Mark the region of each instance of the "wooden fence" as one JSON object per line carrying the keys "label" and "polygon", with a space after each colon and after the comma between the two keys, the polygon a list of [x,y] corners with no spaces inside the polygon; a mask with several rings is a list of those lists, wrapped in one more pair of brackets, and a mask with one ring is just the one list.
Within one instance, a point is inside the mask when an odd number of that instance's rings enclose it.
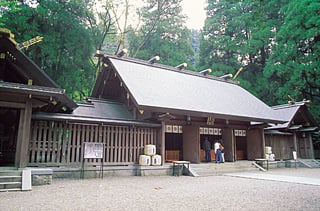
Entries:
{"label": "wooden fence", "polygon": [[[31,138],[29,148],[29,166],[50,165],[50,166],[61,165],[70,165],[75,164],[79,165],[82,161],[83,157],[83,142],[97,142],[105,144],[105,150],[104,163],[117,165],[124,164],[137,163],[139,160],[139,155],[143,154],[144,146],[147,144],[152,144],[156,145],[157,129],[155,128],[122,126],[108,125],[75,123],[69,124],[65,122],[53,121],[40,121],[32,121],[31,130]],[[95,159],[88,159],[86,162],[96,163],[101,161]]]}

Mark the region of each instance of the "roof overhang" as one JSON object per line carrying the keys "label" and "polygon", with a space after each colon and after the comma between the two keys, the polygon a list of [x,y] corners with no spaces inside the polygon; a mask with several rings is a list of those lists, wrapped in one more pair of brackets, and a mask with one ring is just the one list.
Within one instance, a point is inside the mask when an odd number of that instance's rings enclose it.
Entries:
{"label": "roof overhang", "polygon": [[270,135],[292,135],[292,133],[279,131],[280,130],[265,130],[265,132],[263,133]]}
{"label": "roof overhang", "polygon": [[63,89],[39,86],[29,85],[14,83],[0,81],[0,92],[5,93],[10,93],[15,94],[26,95],[30,98],[45,97],[49,100],[43,103],[48,104],[53,101],[60,102],[60,106],[65,106],[70,110],[71,110],[77,107],[77,104],[68,97],[65,93]]}
{"label": "roof overhang", "polygon": [[120,119],[116,119],[94,118],[81,116],[77,116],[70,114],[52,114],[44,113],[38,112],[40,113],[35,113],[32,115],[32,119],[37,120],[48,120],[65,121],[71,124],[74,123],[80,123],[84,124],[88,123],[92,124],[111,125],[132,126],[153,127],[161,127],[162,125],[158,123],[143,121],[128,120]]}
{"label": "roof overhang", "polygon": [[319,128],[317,127],[305,127],[307,128],[303,128],[299,129],[299,131],[304,132],[315,132],[319,130]]}

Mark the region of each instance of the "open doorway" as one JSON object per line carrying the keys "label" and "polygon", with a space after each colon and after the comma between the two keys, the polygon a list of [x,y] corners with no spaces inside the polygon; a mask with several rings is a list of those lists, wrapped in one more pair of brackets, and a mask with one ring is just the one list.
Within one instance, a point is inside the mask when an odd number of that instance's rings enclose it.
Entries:
{"label": "open doorway", "polygon": [[[211,161],[215,161],[215,153],[214,146],[215,142],[219,141],[223,141],[222,140],[221,128],[215,128],[201,127],[200,130],[200,150],[201,148],[200,155],[200,161],[203,162],[205,161],[205,157],[204,142],[207,138],[210,143],[211,149]],[[224,145],[223,143],[220,144]]]}
{"label": "open doorway", "polygon": [[236,146],[236,160],[246,160],[248,159],[247,152],[247,142],[246,131],[244,130],[235,130]]}
{"label": "open doorway", "polygon": [[[205,157],[204,142],[206,138],[207,138],[210,143],[211,149],[211,161],[215,161],[215,152],[214,148],[215,142],[223,140],[221,135],[215,135],[201,134],[200,137],[200,148],[201,146],[200,160],[201,162],[205,162]],[[222,143],[221,143],[222,145],[224,144]]]}
{"label": "open doorway", "polygon": [[182,154],[182,150],[183,134],[181,133],[166,133],[165,135],[166,157],[166,162],[170,162],[174,161],[181,160],[183,156]]}
{"label": "open doorway", "polygon": [[0,108],[0,166],[14,166],[16,149],[17,136],[19,121],[19,113],[20,113],[18,109],[6,108]]}

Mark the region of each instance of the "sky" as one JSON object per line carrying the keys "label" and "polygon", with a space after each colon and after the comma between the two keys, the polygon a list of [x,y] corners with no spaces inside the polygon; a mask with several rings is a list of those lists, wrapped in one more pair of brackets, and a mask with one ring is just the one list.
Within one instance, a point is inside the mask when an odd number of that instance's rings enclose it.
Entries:
{"label": "sky", "polygon": [[[205,7],[207,3],[207,0],[182,0],[182,6],[183,10],[182,13],[187,16],[186,25],[189,29],[192,29],[201,30],[204,25],[205,17],[206,19],[206,14]],[[140,0],[129,0],[130,4],[135,6],[134,9],[142,6],[142,1]],[[117,12],[123,13],[124,9],[124,8],[118,5]],[[135,21],[136,23],[135,18],[137,17],[132,17],[131,21],[129,20],[133,26],[136,26]],[[98,5],[100,4],[99,1],[97,1]],[[120,22],[122,22],[121,19]]]}
{"label": "sky", "polygon": [[183,9],[183,13],[187,15],[188,16],[187,23],[187,27],[190,29],[195,29],[199,30],[203,27],[206,16],[205,8],[206,4],[206,0],[183,0],[183,4],[182,5]]}

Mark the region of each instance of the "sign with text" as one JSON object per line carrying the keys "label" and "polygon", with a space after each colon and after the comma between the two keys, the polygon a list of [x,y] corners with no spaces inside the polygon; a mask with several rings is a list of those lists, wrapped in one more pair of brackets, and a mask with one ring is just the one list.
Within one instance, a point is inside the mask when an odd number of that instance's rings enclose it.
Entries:
{"label": "sign with text", "polygon": [[84,157],[85,159],[92,158],[103,158],[104,152],[103,154],[104,148],[104,143],[87,142],[84,142]]}

